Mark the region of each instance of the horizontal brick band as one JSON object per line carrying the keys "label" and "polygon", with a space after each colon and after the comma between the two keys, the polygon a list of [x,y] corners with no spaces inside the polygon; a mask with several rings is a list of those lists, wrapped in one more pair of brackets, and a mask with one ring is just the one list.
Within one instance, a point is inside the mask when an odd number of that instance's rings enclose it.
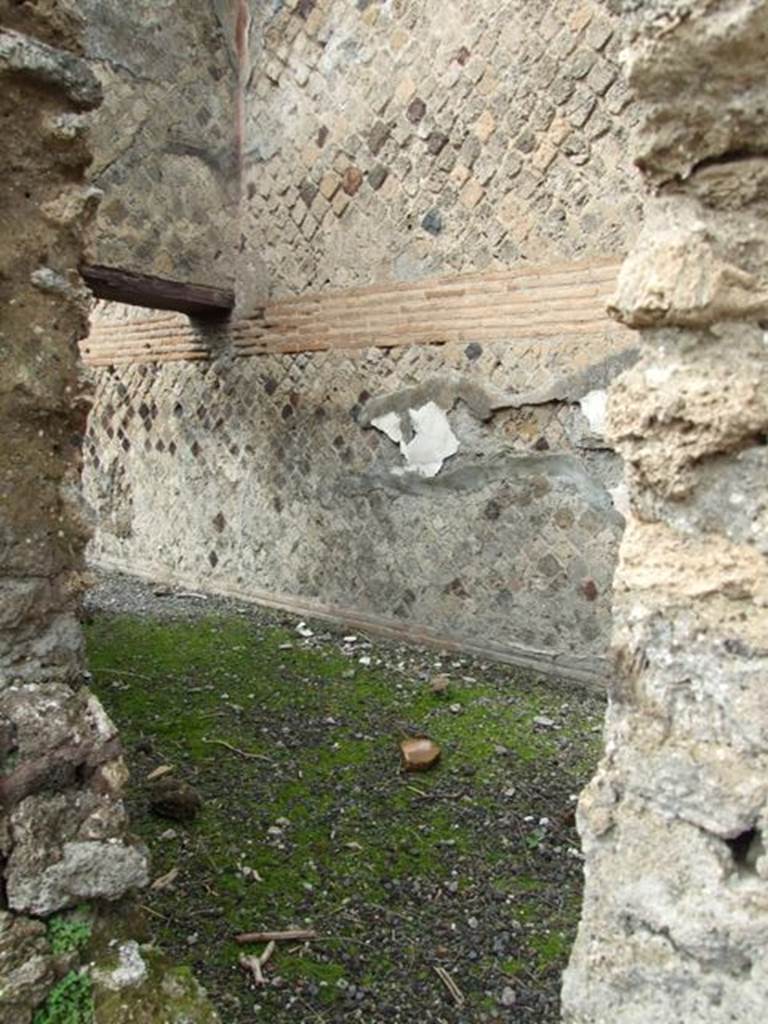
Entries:
{"label": "horizontal brick band", "polygon": [[[233,321],[227,332],[236,356],[335,349],[340,350],[556,336],[560,338],[589,335],[623,334],[626,330],[608,318],[604,308],[614,286],[619,263],[605,259],[535,268],[528,267],[468,275],[455,275],[405,284],[389,284],[338,292],[325,292],[278,300],[266,306],[261,315]],[[101,365],[208,358],[223,335],[208,336],[200,325],[192,325],[183,315],[148,313],[146,318],[118,322],[98,315],[89,338],[81,344],[82,357],[89,365]]]}

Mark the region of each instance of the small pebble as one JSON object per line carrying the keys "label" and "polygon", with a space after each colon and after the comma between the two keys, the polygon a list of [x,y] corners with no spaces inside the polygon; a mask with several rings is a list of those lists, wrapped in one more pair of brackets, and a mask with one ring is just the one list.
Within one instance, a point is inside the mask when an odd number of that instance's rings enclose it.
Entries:
{"label": "small pebble", "polygon": [[516,993],[514,989],[506,985],[502,992],[499,1001],[502,1006],[506,1007],[510,1007],[514,1005],[516,1001]]}
{"label": "small pebble", "polygon": [[542,715],[534,717],[533,722],[534,724],[544,728],[550,728],[555,725],[555,721],[551,718]]}

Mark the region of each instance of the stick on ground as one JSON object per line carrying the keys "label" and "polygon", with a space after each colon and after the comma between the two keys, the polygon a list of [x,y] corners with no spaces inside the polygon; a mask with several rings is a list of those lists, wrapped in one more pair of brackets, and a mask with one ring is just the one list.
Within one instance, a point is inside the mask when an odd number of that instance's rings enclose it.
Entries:
{"label": "stick on ground", "polygon": [[440,979],[448,990],[457,1006],[462,1007],[465,1002],[464,995],[448,973],[443,967],[435,966],[434,969]]}
{"label": "stick on ground", "polygon": [[275,931],[247,932],[235,935],[235,941],[240,944],[280,942],[285,941],[307,941],[317,938],[316,931],[309,929],[293,929],[295,930]]}
{"label": "stick on ground", "polygon": [[232,745],[225,741],[218,739],[210,739],[203,737],[202,742],[209,745],[219,745],[230,751],[246,758],[261,760],[272,763],[272,759],[267,756],[251,752],[245,751]]}

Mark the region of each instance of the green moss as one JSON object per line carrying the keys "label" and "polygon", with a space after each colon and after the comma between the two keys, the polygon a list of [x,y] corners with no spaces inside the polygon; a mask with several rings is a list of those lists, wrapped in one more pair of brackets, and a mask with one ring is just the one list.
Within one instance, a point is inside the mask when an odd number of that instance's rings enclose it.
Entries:
{"label": "green moss", "polygon": [[56,915],[48,921],[48,938],[54,953],[59,954],[80,951],[87,946],[91,937],[92,930],[90,922],[77,916],[69,915]]}
{"label": "green moss", "polygon": [[[155,939],[164,948],[205,962],[207,988],[218,978],[224,995],[246,986],[236,964],[243,949],[232,940],[237,931],[311,924],[323,929],[324,941],[302,950],[277,949],[270,967],[290,984],[317,986],[319,1006],[343,998],[343,978],[381,993],[403,964],[417,978],[426,949],[419,914],[439,926],[454,910],[443,901],[425,909],[415,885],[432,894],[454,879],[457,900],[481,884],[516,896],[503,910],[524,924],[526,947],[519,962],[543,971],[562,966],[578,912],[578,892],[572,902],[559,892],[546,907],[549,883],[538,871],[541,856],[552,843],[550,832],[537,824],[540,817],[558,814],[592,768],[598,744],[592,717],[574,702],[563,730],[537,728],[533,719],[544,714],[561,722],[563,696],[508,670],[502,685],[474,670],[474,681],[452,678],[449,698],[435,696],[423,682],[346,658],[335,645],[303,647],[293,631],[232,618],[166,623],[120,617],[95,621],[87,630],[93,684],[119,727],[135,771],[130,800],[132,826],[152,849],[154,876],[181,868],[175,886],[149,895]],[[193,825],[174,824],[176,840],[160,839],[170,824],[149,814],[140,777],[164,761],[201,791],[205,809]],[[440,743],[444,754],[436,770],[410,777],[399,774],[398,739],[411,730],[422,730]],[[508,966],[481,958],[462,982],[474,1007]],[[586,766],[582,778],[562,761],[561,740],[578,741]],[[396,965],[370,939],[396,929],[401,947]],[[483,824],[513,811],[512,844]],[[557,805],[542,806],[542,778],[556,779]],[[277,997],[264,990],[258,995],[273,1016],[279,1012]],[[282,818],[290,822],[274,841],[267,830]],[[430,967],[422,975],[425,987],[436,983]],[[503,793],[510,781],[518,793],[511,802]],[[184,939],[189,932],[198,936],[191,953]],[[241,868],[255,869],[262,881],[246,877]]]}
{"label": "green moss", "polygon": [[88,973],[72,970],[50,992],[46,1001],[36,1013],[33,1024],[92,1024],[94,1011],[92,983]]}
{"label": "green moss", "polygon": [[540,970],[545,970],[553,964],[561,962],[567,955],[571,942],[569,936],[562,932],[552,932],[544,934],[536,935],[531,938],[530,944],[537,953],[537,965]]}
{"label": "green moss", "polygon": [[142,956],[148,968],[147,977],[141,984],[115,990],[101,984],[97,971],[94,989],[94,1024],[167,1024],[174,1022],[189,1024],[222,1024],[189,967],[183,965],[170,967],[165,957],[150,947],[142,947]]}

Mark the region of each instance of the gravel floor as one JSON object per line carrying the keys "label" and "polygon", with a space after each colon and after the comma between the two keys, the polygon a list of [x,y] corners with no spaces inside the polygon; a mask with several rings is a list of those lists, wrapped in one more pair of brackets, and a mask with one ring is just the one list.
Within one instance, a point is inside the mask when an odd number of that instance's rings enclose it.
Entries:
{"label": "gravel floor", "polygon": [[[581,891],[581,862],[573,819],[574,798],[598,760],[602,701],[569,684],[548,682],[519,670],[373,638],[225,599],[186,594],[115,575],[103,576],[88,597],[86,628],[94,687],[121,729],[133,777],[128,800],[134,828],[152,851],[154,878],[172,878],[144,895],[154,940],[175,957],[191,964],[227,1023],[335,1021],[556,1024],[560,978],[575,931]],[[193,822],[170,821],[152,812],[148,774],[166,764],[203,797],[203,810]],[[265,985],[256,985],[238,957],[263,952],[264,944],[239,947],[232,938],[239,931],[312,927],[319,937],[308,943],[280,943],[264,969]],[[428,734],[444,751],[436,768],[417,775],[400,771],[398,743],[406,735]],[[436,674],[448,677],[448,692],[432,692]]]}

